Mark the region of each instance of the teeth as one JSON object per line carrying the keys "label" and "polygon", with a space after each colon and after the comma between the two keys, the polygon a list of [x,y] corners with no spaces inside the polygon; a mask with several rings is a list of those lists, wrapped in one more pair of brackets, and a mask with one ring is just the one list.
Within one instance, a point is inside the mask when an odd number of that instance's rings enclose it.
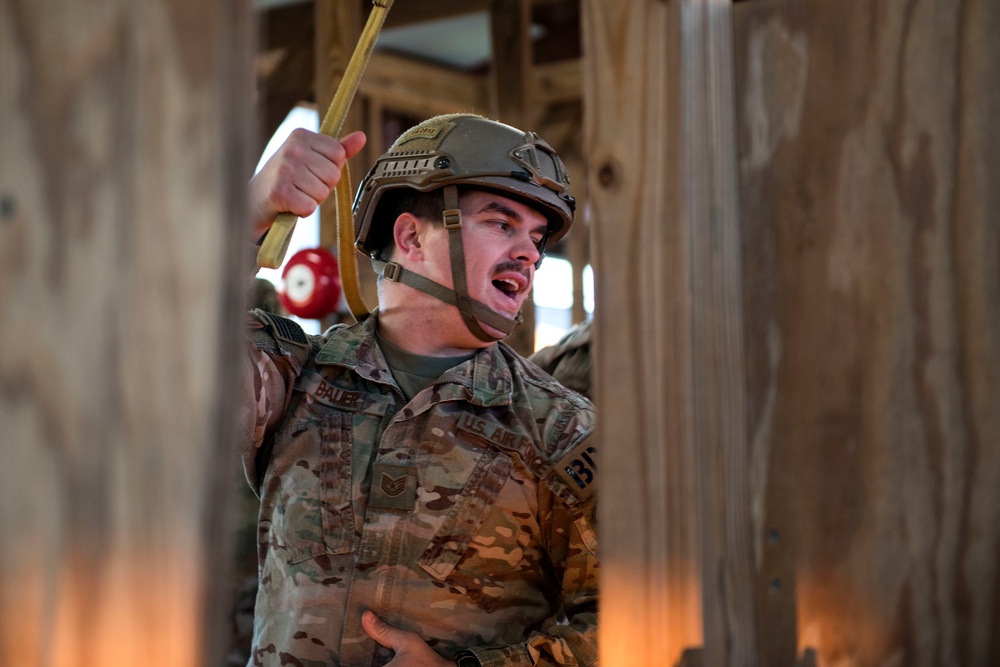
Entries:
{"label": "teeth", "polygon": [[504,293],[507,297],[512,297],[519,292],[519,287],[517,283],[510,279],[497,279],[493,281],[495,287]]}

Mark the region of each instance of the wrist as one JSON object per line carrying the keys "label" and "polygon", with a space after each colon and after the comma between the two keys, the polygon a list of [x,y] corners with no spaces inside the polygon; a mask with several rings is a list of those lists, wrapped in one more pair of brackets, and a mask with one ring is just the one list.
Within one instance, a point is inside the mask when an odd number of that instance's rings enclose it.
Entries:
{"label": "wrist", "polygon": [[455,664],[459,667],[482,667],[478,658],[472,651],[465,649],[458,652],[455,656]]}

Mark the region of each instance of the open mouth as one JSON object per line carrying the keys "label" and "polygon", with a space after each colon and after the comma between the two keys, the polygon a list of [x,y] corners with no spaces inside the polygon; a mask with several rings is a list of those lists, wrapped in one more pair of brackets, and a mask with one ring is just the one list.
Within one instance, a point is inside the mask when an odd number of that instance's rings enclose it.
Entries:
{"label": "open mouth", "polygon": [[515,281],[507,279],[497,279],[492,281],[493,286],[501,292],[508,298],[515,299],[520,290],[519,286]]}

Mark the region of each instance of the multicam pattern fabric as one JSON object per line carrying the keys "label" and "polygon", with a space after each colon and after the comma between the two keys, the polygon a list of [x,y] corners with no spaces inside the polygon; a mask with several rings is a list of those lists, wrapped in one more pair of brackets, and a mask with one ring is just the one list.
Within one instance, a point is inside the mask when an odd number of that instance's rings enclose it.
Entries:
{"label": "multicam pattern fabric", "polygon": [[528,358],[565,386],[591,399],[593,398],[591,394],[591,320],[574,328],[554,345],[541,349]]}
{"label": "multicam pattern fabric", "polygon": [[388,623],[417,633],[448,660],[461,648],[473,649],[483,665],[592,665],[596,663],[597,545],[593,490],[596,485],[592,406],[501,344],[492,345],[446,373],[407,403],[395,384],[375,340],[375,317],[360,325],[337,325],[304,345],[274,339],[267,315],[257,312],[251,322],[245,467],[254,480],[257,449],[273,437],[271,460],[261,474],[261,510],[258,533],[260,576],[251,664],[266,667],[283,665],[364,667],[385,665],[393,654],[367,637],[360,625],[362,610],[371,609]]}

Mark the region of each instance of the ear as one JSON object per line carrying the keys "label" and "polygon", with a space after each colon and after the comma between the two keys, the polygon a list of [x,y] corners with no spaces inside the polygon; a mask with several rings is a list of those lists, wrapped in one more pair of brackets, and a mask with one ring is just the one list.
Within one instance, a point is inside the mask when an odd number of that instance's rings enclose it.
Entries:
{"label": "ear", "polygon": [[398,216],[394,224],[393,233],[396,249],[400,256],[413,260],[423,259],[421,240],[426,223],[410,213],[403,213]]}

